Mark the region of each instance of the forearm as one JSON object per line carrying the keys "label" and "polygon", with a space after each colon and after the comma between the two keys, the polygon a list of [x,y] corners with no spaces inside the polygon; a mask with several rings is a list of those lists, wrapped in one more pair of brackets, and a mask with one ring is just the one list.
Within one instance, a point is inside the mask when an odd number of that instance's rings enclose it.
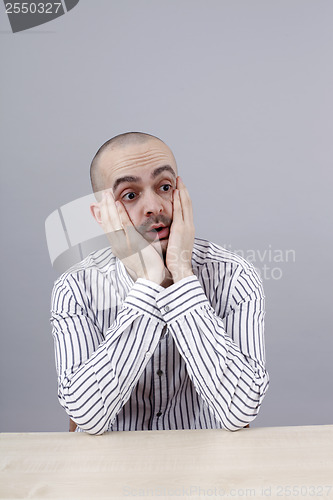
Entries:
{"label": "forearm", "polygon": [[255,350],[259,346],[253,346],[253,352],[242,352],[238,346],[227,333],[222,320],[211,307],[198,280],[194,276],[158,296],[157,303],[179,350],[186,363],[189,375],[197,391],[206,402],[211,410],[224,427],[230,430],[234,430],[243,427],[254,419],[258,412],[263,398],[268,386],[268,376],[262,361],[256,357]]}
{"label": "forearm", "polygon": [[[225,332],[218,330],[208,336],[206,334],[206,326],[199,326],[195,327],[189,325],[184,336],[184,329],[179,328],[179,324],[175,323],[170,328],[180,353],[186,358],[187,368],[190,377],[197,391],[206,402],[216,417],[226,429],[235,430],[243,427],[249,423],[256,417],[267,388],[268,382],[267,374],[262,366],[258,365],[255,369],[239,350]],[[193,323],[209,323],[209,319],[202,309],[200,315],[193,313]]]}
{"label": "forearm", "polygon": [[[149,285],[137,282],[127,297],[122,308],[118,313],[116,320],[106,333],[105,338],[95,350],[90,350],[85,360],[81,360],[87,336],[91,339],[93,326],[86,317],[65,318],[60,321],[54,314],[54,334],[58,347],[56,351],[58,361],[59,383],[59,401],[73,420],[85,431],[95,434],[101,434],[108,428],[121,408],[125,404],[156,347],[163,327],[158,310],[154,304],[154,295],[157,291]],[[77,339],[78,323],[81,329],[81,337]],[[59,348],[60,342],[64,342],[67,337],[66,343]]]}

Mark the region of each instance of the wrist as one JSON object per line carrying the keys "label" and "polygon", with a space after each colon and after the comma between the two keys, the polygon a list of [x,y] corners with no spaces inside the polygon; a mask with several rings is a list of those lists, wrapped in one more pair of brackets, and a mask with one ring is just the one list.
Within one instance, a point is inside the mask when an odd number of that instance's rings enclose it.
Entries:
{"label": "wrist", "polygon": [[145,275],[137,275],[135,282],[136,281],[139,279],[142,279],[153,282],[159,285],[162,283],[163,279],[162,277],[158,276],[156,276],[148,274],[143,274]]}
{"label": "wrist", "polygon": [[147,272],[142,271],[138,272],[135,271],[129,268],[125,267],[126,270],[135,283],[138,279],[142,279],[146,280],[151,281],[159,285],[163,282],[164,278],[164,275],[161,275],[157,273]]}
{"label": "wrist", "polygon": [[175,283],[183,279],[194,275],[193,270],[191,269],[185,269],[183,270],[177,270],[177,272],[173,273],[172,272],[173,282]]}
{"label": "wrist", "polygon": [[151,270],[146,270],[145,272],[141,272],[137,274],[137,279],[141,278],[146,280],[151,281],[159,285],[164,281],[165,277],[165,273],[164,271],[160,272],[155,272]]}

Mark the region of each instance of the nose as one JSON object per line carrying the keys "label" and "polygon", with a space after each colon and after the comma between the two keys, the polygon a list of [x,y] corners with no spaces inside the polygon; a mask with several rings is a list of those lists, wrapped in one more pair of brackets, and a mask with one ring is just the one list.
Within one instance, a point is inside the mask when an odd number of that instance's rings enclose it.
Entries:
{"label": "nose", "polygon": [[152,191],[147,192],[149,193],[145,193],[143,200],[143,210],[145,215],[147,216],[156,215],[162,212],[164,208],[163,205],[163,200],[156,192]]}

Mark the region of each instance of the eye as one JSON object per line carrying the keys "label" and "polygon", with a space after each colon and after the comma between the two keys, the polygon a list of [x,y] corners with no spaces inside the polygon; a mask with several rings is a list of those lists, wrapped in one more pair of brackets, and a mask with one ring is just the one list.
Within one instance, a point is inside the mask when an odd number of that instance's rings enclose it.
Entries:
{"label": "eye", "polygon": [[122,195],[122,199],[126,201],[130,201],[134,199],[136,196],[137,195],[133,192],[130,192],[126,193],[123,197]]}
{"label": "eye", "polygon": [[172,185],[170,184],[163,184],[161,187],[162,191],[167,192],[172,189]]}

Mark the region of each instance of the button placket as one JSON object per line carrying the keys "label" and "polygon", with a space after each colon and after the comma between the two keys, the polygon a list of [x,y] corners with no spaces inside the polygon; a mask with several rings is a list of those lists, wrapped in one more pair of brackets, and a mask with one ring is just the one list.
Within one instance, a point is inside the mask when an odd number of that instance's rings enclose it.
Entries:
{"label": "button placket", "polygon": [[[167,401],[168,396],[167,391],[167,383],[165,375],[166,371],[166,362],[167,358],[166,354],[167,346],[167,342],[163,341],[164,342],[160,342],[154,354],[155,365],[154,372],[154,389],[155,423],[156,429],[160,429],[162,421],[161,418],[163,414]],[[167,325],[164,325],[161,335],[161,338],[164,337],[167,330]]]}

